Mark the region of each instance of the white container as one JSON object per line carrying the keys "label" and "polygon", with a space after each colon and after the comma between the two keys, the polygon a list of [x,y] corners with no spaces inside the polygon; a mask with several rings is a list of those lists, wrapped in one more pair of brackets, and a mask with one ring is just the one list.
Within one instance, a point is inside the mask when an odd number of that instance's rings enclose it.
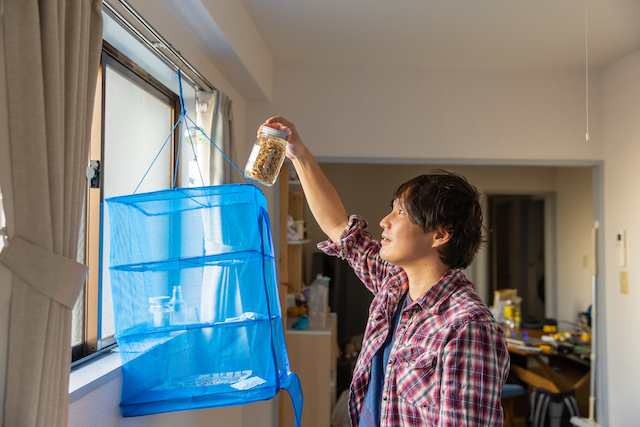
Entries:
{"label": "white container", "polygon": [[305,236],[305,221],[303,220],[296,220],[295,219],[294,224],[297,234],[297,239],[301,241],[304,240]]}
{"label": "white container", "polygon": [[170,296],[159,296],[149,298],[150,307],[149,310],[152,315],[153,319],[153,327],[161,327],[170,326],[171,322],[171,308],[169,305]]}
{"label": "white container", "polygon": [[329,278],[318,275],[316,279],[308,289],[308,301],[307,301],[309,309],[309,326],[312,328],[324,328],[326,325],[326,320],[328,312]]}
{"label": "white container", "polygon": [[287,134],[281,131],[269,127],[263,126],[260,137],[255,143],[246,165],[244,174],[249,178],[267,186],[273,185],[276,181],[283,163],[286,156]]}

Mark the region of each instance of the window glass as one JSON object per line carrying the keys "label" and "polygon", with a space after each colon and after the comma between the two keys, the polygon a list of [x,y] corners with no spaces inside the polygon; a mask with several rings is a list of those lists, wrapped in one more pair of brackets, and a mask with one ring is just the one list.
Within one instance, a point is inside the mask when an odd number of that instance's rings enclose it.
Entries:
{"label": "window glass", "polygon": [[94,102],[89,155],[87,162],[96,172],[93,179],[87,183],[79,234],[77,260],[89,267],[86,283],[73,309],[71,338],[72,362],[78,362],[85,357],[115,345],[112,301],[109,270],[110,249],[108,207],[104,201],[107,198],[166,189],[172,186],[177,144],[177,131],[171,135],[180,103],[176,93],[104,40]]}
{"label": "window glass", "polygon": [[4,246],[6,238],[6,229],[5,231],[6,223],[6,219],[4,211],[3,203],[3,199],[1,189],[0,190],[0,252]]}
{"label": "window glass", "polygon": [[[104,137],[102,170],[103,200],[107,198],[132,194],[143,178],[137,193],[149,192],[169,188],[172,182],[172,139],[168,142],[164,149],[156,156],[173,128],[173,110],[169,104],[155,96],[130,78],[108,65],[105,71],[104,113]],[[102,269],[101,274],[102,283],[101,298],[101,327],[100,336],[104,339],[114,335],[113,309],[108,267],[110,251],[108,212],[107,204],[103,203],[104,214],[102,219],[101,260]],[[155,157],[154,165],[149,169]]]}
{"label": "window glass", "polygon": [[[72,335],[71,346],[74,347],[80,345],[84,342],[85,314],[85,290],[84,286],[72,310]],[[83,200],[83,208],[81,217],[76,261],[85,265],[86,241],[86,193]]]}

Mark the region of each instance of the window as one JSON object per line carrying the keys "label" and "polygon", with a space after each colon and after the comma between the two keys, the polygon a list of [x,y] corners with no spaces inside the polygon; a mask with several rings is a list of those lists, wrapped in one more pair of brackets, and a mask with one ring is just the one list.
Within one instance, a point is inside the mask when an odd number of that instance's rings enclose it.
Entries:
{"label": "window", "polygon": [[73,311],[72,335],[73,361],[115,344],[113,315],[108,265],[110,247],[109,243],[108,208],[104,202],[105,198],[131,194],[137,189],[137,193],[153,191],[169,188],[173,183],[178,131],[158,155],[162,144],[170,133],[180,113],[178,96],[110,45],[105,41],[94,110],[90,159],[100,161],[99,188],[88,188],[86,196],[86,207],[78,252],[79,262],[85,262],[90,268],[86,284]]}
{"label": "window", "polygon": [[0,190],[0,253],[6,243],[6,241],[7,237],[5,228],[6,226],[6,219],[4,211],[3,199],[1,189]]}

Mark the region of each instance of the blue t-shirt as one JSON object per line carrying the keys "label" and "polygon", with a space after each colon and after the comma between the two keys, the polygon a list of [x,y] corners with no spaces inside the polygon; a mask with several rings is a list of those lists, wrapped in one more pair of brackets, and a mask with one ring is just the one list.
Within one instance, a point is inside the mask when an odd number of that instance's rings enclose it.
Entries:
{"label": "blue t-shirt", "polygon": [[372,359],[371,376],[367,390],[363,407],[361,413],[359,427],[378,427],[380,424],[381,413],[382,393],[384,386],[385,373],[390,353],[394,343],[400,315],[412,302],[408,290],[399,305],[400,309],[396,311],[393,321],[393,328],[392,333],[389,333],[384,343]]}

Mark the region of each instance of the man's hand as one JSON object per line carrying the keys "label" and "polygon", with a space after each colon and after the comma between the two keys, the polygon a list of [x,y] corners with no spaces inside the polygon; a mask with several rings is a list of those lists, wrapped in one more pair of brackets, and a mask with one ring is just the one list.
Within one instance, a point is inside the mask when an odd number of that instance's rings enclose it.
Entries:
{"label": "man's hand", "polygon": [[259,137],[264,126],[270,127],[274,129],[282,131],[288,134],[287,143],[288,141],[286,154],[289,159],[294,159],[300,156],[306,149],[299,136],[294,124],[279,116],[268,118],[268,120],[258,129],[258,137]]}

